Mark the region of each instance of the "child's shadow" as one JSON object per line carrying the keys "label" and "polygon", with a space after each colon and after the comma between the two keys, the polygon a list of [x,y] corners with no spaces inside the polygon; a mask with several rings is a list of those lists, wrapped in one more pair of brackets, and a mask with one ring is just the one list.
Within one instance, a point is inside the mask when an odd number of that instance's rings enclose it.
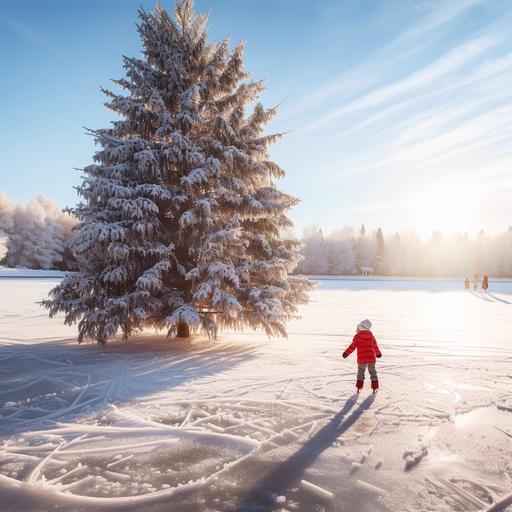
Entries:
{"label": "child's shadow", "polygon": [[278,506],[272,499],[272,495],[285,495],[287,490],[297,483],[304,471],[328,448],[344,433],[355,424],[364,411],[368,409],[375,399],[375,395],[370,395],[353,410],[350,416],[346,417],[357,401],[357,394],[353,394],[346,402],[341,410],[322,428],[297,451],[285,461],[274,467],[254,485],[247,495],[240,500],[239,510],[250,510],[253,505],[266,506],[265,510],[271,510]]}

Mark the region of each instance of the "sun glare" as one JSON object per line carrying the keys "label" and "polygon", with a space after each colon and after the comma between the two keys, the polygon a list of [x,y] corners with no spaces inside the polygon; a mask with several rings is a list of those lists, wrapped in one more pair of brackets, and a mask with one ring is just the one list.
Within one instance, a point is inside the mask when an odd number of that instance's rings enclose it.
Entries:
{"label": "sun glare", "polygon": [[474,195],[467,192],[455,192],[446,189],[442,190],[431,190],[420,196],[414,208],[418,230],[428,235],[436,230],[446,234],[450,233],[470,231],[474,228],[471,224],[474,208]]}

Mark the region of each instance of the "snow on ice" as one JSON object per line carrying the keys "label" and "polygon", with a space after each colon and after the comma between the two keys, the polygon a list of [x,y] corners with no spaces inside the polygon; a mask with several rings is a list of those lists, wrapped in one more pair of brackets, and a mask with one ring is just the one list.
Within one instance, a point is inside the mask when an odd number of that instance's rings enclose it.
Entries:
{"label": "snow on ice", "polygon": [[[168,340],[151,332],[126,342],[115,341],[105,347],[76,344],[76,330],[49,319],[37,303],[56,282],[55,278],[0,279],[0,409],[0,490],[3,511],[99,510],[176,511],[282,510],[419,511],[497,511],[512,506],[512,349],[510,334],[512,311],[512,282],[491,282],[491,294],[461,292],[461,283],[453,280],[323,280],[312,294],[310,304],[301,308],[302,318],[288,324],[289,339],[270,341],[260,332],[223,332],[217,342],[195,337],[192,341]],[[340,354],[351,338],[358,320],[370,317],[383,355],[377,365],[381,386],[378,396],[370,395],[368,381],[360,397],[354,394],[356,367],[354,355],[344,361]]]}

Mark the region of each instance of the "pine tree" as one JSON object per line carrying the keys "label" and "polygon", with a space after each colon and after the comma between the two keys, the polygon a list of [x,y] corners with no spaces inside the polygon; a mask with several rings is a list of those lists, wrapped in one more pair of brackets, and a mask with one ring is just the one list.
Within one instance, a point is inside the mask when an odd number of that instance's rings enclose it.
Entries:
{"label": "pine tree", "polygon": [[386,253],[385,266],[389,275],[402,275],[403,271],[403,256],[405,251],[402,242],[402,240],[400,235],[397,231],[392,238],[388,242]]}
{"label": "pine tree", "polygon": [[375,252],[373,264],[375,270],[378,275],[383,275],[385,272],[384,264],[385,258],[385,242],[383,234],[382,229],[379,227],[375,235]]}
{"label": "pine tree", "polygon": [[72,247],[81,271],[65,278],[44,303],[52,315],[63,310],[66,324],[79,323],[79,342],[88,337],[104,343],[121,329],[125,338],[143,328],[152,327],[187,337],[191,329],[215,336],[219,328],[263,328],[268,335],[286,335],[285,323],[295,313],[298,304],[306,302],[310,284],[305,278],[289,275],[299,261],[297,241],[283,239],[279,234],[292,225],[285,212],[298,201],[278,190],[275,183],[285,172],[268,157],[267,149],[281,134],[264,135],[263,130],[276,111],[257,103],[252,112],[246,115],[247,104],[255,101],[264,88],[261,81],[249,81],[243,66],[243,44],[230,50],[228,40],[209,44],[205,28],[208,17],[195,15],[192,0],[177,0],[174,20],[159,3],[152,14],[140,9],[138,29],[143,45],[143,58],[124,57],[125,78],[113,81],[125,94],[102,90],[109,97],[106,106],[120,117],[111,127],[92,132],[101,149],[94,155],[94,164],[85,168],[83,182],[77,189],[84,201],[73,211],[81,223]]}
{"label": "pine tree", "polygon": [[373,261],[374,255],[374,248],[372,243],[366,235],[366,229],[364,223],[360,229],[358,238],[356,242],[356,250],[357,264],[361,273],[364,268],[370,267]]}
{"label": "pine tree", "polygon": [[302,260],[296,269],[302,273],[312,275],[322,275],[328,273],[328,267],[326,253],[325,240],[322,229],[317,226],[312,226],[304,230],[301,254],[302,256]]}

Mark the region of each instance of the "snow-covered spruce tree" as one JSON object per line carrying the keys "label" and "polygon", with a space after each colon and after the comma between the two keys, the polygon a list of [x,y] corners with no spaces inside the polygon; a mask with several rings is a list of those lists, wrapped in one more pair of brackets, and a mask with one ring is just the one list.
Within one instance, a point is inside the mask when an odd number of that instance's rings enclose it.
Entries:
{"label": "snow-covered spruce tree", "polygon": [[207,17],[194,15],[193,0],[177,0],[174,21],[159,3],[154,13],[139,12],[138,30],[143,44],[143,58],[123,58],[127,77],[114,81],[125,93],[103,90],[109,99],[106,106],[121,117],[108,128],[93,132],[100,149],[94,156],[95,163],[84,169],[85,176],[78,190],[84,201],[73,211],[81,223],[72,247],[81,271],[65,278],[44,303],[52,315],[63,310],[67,324],[79,321],[79,342],[88,337],[103,343],[120,330],[125,337],[140,329],[152,327],[187,337],[191,329],[215,336],[219,328],[263,328],[268,335],[286,335],[285,324],[296,311],[297,304],[306,302],[310,284],[305,278],[289,275],[298,262],[298,242],[281,239],[280,232],[292,225],[285,212],[298,201],[276,189],[275,181],[284,173],[268,156],[267,149],[280,135],[263,135],[264,127],[276,111],[257,104],[251,113],[246,114],[246,105],[256,100],[264,85],[250,80],[243,68],[243,45],[230,50],[228,42],[208,43],[205,28]]}

